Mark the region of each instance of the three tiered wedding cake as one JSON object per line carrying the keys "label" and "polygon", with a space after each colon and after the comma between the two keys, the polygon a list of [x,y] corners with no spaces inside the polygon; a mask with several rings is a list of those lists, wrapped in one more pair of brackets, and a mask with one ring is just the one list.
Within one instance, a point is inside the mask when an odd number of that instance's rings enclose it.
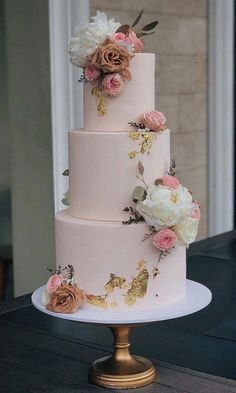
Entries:
{"label": "three tiered wedding cake", "polygon": [[108,20],[105,14],[98,12],[91,23],[77,32],[77,36],[71,40],[70,50],[71,62],[75,65],[84,69],[81,79],[84,83],[84,129],[69,131],[69,208],[56,214],[56,256],[57,272],[50,277],[44,293],[44,303],[49,310],[57,312],[74,312],[80,307],[101,310],[126,310],[154,308],[178,301],[185,297],[186,275],[186,246],[195,240],[200,216],[199,204],[194,200],[187,188],[182,186],[174,174],[175,165],[170,162],[170,130],[165,127],[166,120],[163,114],[155,110],[155,55],[151,53],[142,53],[143,43],[139,38],[152,32],[157,23],[153,22],[138,30],[141,13],[132,26],[116,24],[113,20]]}

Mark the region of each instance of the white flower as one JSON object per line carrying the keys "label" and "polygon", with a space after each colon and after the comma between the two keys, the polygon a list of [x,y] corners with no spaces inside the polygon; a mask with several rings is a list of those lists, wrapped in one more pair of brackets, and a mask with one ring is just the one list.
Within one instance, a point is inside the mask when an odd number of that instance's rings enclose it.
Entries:
{"label": "white flower", "polygon": [[177,224],[174,228],[174,230],[181,244],[188,246],[190,243],[194,242],[197,235],[198,229],[199,220],[196,219],[191,217],[186,217],[184,220]]}
{"label": "white flower", "polygon": [[42,298],[41,300],[43,305],[46,306],[49,302],[50,298],[50,294],[48,292],[46,287],[45,287],[42,293]]}
{"label": "white flower", "polygon": [[102,44],[105,39],[109,36],[113,35],[118,28],[120,27],[120,23],[116,23],[113,18],[108,21],[107,16],[105,13],[97,11],[97,15],[92,18],[94,22],[90,22],[86,27],[80,28],[76,28],[76,37],[72,38],[70,42],[69,52],[70,54],[70,62],[77,67],[85,67],[86,65],[87,56],[88,56],[95,52],[98,46]]}
{"label": "white flower", "polygon": [[147,195],[145,200],[137,204],[137,210],[144,218],[146,222],[150,225],[154,226],[156,230],[158,230],[163,227],[170,227],[175,225],[182,221],[185,217],[190,216],[191,212],[192,201],[192,197],[187,188],[180,185],[175,189],[170,189],[167,187],[160,185],[152,185],[147,188]]}

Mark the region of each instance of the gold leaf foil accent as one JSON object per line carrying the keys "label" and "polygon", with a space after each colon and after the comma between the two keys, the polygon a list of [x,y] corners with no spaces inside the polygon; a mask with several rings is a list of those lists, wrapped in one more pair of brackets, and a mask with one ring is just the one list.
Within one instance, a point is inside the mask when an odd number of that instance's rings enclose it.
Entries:
{"label": "gold leaf foil accent", "polygon": [[156,139],[156,135],[154,132],[148,131],[143,131],[143,132],[134,130],[136,131],[130,131],[128,134],[129,138],[133,140],[134,141],[138,141],[141,139],[140,143],[139,144],[139,151],[135,151],[136,154],[134,154],[134,151],[129,152],[128,154],[131,159],[135,157],[139,153],[143,154],[147,153],[147,155],[151,151],[153,143]]}
{"label": "gold leaf foil accent", "polygon": [[110,275],[110,279],[104,287],[107,293],[109,294],[113,292],[116,287],[120,288],[120,289],[124,288],[125,282],[126,281],[125,278],[114,275],[116,274],[111,273]]}
{"label": "gold leaf foil accent", "polygon": [[106,309],[108,308],[108,304],[106,299],[107,295],[86,295],[87,301],[88,303],[101,308]]}
{"label": "gold leaf foil accent", "polygon": [[147,261],[146,263],[146,261],[142,259],[142,260],[139,261],[137,266],[136,269],[139,270],[144,270],[142,269],[146,268]]}
{"label": "gold leaf foil accent", "polygon": [[140,132],[136,131],[130,131],[128,135],[131,140],[136,141],[140,138],[140,134],[141,136]]}
{"label": "gold leaf foil accent", "polygon": [[118,302],[116,301],[112,301],[110,304],[111,307],[113,308],[118,306]]}
{"label": "gold leaf foil accent", "polygon": [[138,151],[132,151],[128,153],[128,155],[130,159],[135,158],[138,153]]}
{"label": "gold leaf foil accent", "polygon": [[99,115],[100,116],[104,116],[107,112],[107,106],[101,91],[96,84],[92,89],[91,91],[92,95],[96,98],[97,106],[97,111]]}
{"label": "gold leaf foil accent", "polygon": [[127,304],[131,306],[132,305],[136,303],[138,297],[139,298],[144,298],[146,294],[147,290],[147,286],[149,275],[148,271],[145,267],[145,269],[141,270],[138,276],[134,277],[131,283],[131,287],[130,288],[127,292],[125,296],[125,300]]}

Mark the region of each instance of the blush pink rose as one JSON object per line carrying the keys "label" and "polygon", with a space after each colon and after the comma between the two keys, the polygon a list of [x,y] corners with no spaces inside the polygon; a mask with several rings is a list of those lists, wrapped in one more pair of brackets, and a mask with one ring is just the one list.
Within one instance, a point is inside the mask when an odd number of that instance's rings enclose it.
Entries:
{"label": "blush pink rose", "polygon": [[84,76],[86,80],[92,82],[96,80],[100,77],[101,73],[101,71],[100,70],[96,68],[91,66],[87,66],[86,68],[85,66],[84,72]]}
{"label": "blush pink rose", "polygon": [[125,34],[121,32],[116,32],[118,33],[113,33],[115,34],[111,37],[116,41],[126,41],[126,36]]}
{"label": "blush pink rose", "polygon": [[165,117],[163,113],[156,111],[152,111],[143,114],[140,120],[144,125],[152,131],[160,131],[165,129],[166,118]]}
{"label": "blush pink rose", "polygon": [[176,245],[177,239],[175,232],[167,228],[159,231],[154,235],[152,241],[153,241],[153,245],[161,251],[166,251],[172,248]]}
{"label": "blush pink rose", "polygon": [[168,175],[165,175],[162,179],[163,183],[162,184],[167,187],[170,188],[175,189],[179,186],[180,182],[176,177]]}
{"label": "blush pink rose", "polygon": [[121,91],[124,83],[122,78],[120,74],[116,73],[112,74],[108,74],[103,80],[102,83],[102,88],[105,94],[109,95],[114,96],[118,95]]}
{"label": "blush pink rose", "polygon": [[191,217],[195,219],[200,220],[201,214],[200,207],[198,203],[197,202],[193,202],[192,205],[192,210]]}
{"label": "blush pink rose", "polygon": [[49,279],[47,283],[47,290],[50,295],[53,294],[62,283],[63,280],[62,279],[59,275],[55,274],[53,275],[49,278]]}
{"label": "blush pink rose", "polygon": [[127,37],[126,36],[126,41],[130,44],[131,44],[134,49],[134,52],[137,53],[141,52],[143,48],[143,42],[139,39],[134,31],[131,31]]}
{"label": "blush pink rose", "polygon": [[119,32],[114,34],[112,38],[119,43],[119,41],[121,41],[126,44],[130,45],[135,53],[138,53],[142,51],[143,47],[143,42],[139,39],[134,31],[132,31],[127,35],[123,34],[125,33]]}

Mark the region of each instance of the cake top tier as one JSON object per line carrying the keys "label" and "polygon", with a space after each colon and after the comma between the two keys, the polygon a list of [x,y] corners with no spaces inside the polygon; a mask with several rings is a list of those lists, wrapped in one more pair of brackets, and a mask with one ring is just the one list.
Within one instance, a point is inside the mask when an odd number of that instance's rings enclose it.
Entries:
{"label": "cake top tier", "polygon": [[[121,25],[112,19],[108,20],[105,13],[100,12],[83,28],[77,29],[75,37],[71,39],[70,46],[70,60],[73,65],[83,69],[80,81],[86,82],[85,95],[89,85],[90,94],[93,98],[95,103],[91,108],[89,100],[85,97],[85,105],[89,104],[89,108],[85,108],[90,111],[95,109],[97,116],[104,117],[117,99],[128,87],[132,83],[133,89],[133,95],[139,95],[142,101],[146,100],[146,96],[142,97],[144,82],[139,87],[137,76],[145,81],[150,76],[154,85],[154,55],[148,57],[147,54],[142,53],[144,44],[141,38],[153,33],[158,21],[139,27],[140,20],[143,12],[142,10],[132,25]],[[151,102],[147,101],[147,105],[143,109],[141,104],[133,100],[124,102],[124,105],[137,105],[142,112],[147,107],[150,111],[154,109],[154,95]],[[150,95],[154,94],[154,87],[150,91]],[[86,123],[86,115],[85,118],[85,128],[87,128]],[[129,93],[127,98],[132,97]],[[129,121],[137,120],[130,118]],[[135,82],[131,83],[134,78]]]}

